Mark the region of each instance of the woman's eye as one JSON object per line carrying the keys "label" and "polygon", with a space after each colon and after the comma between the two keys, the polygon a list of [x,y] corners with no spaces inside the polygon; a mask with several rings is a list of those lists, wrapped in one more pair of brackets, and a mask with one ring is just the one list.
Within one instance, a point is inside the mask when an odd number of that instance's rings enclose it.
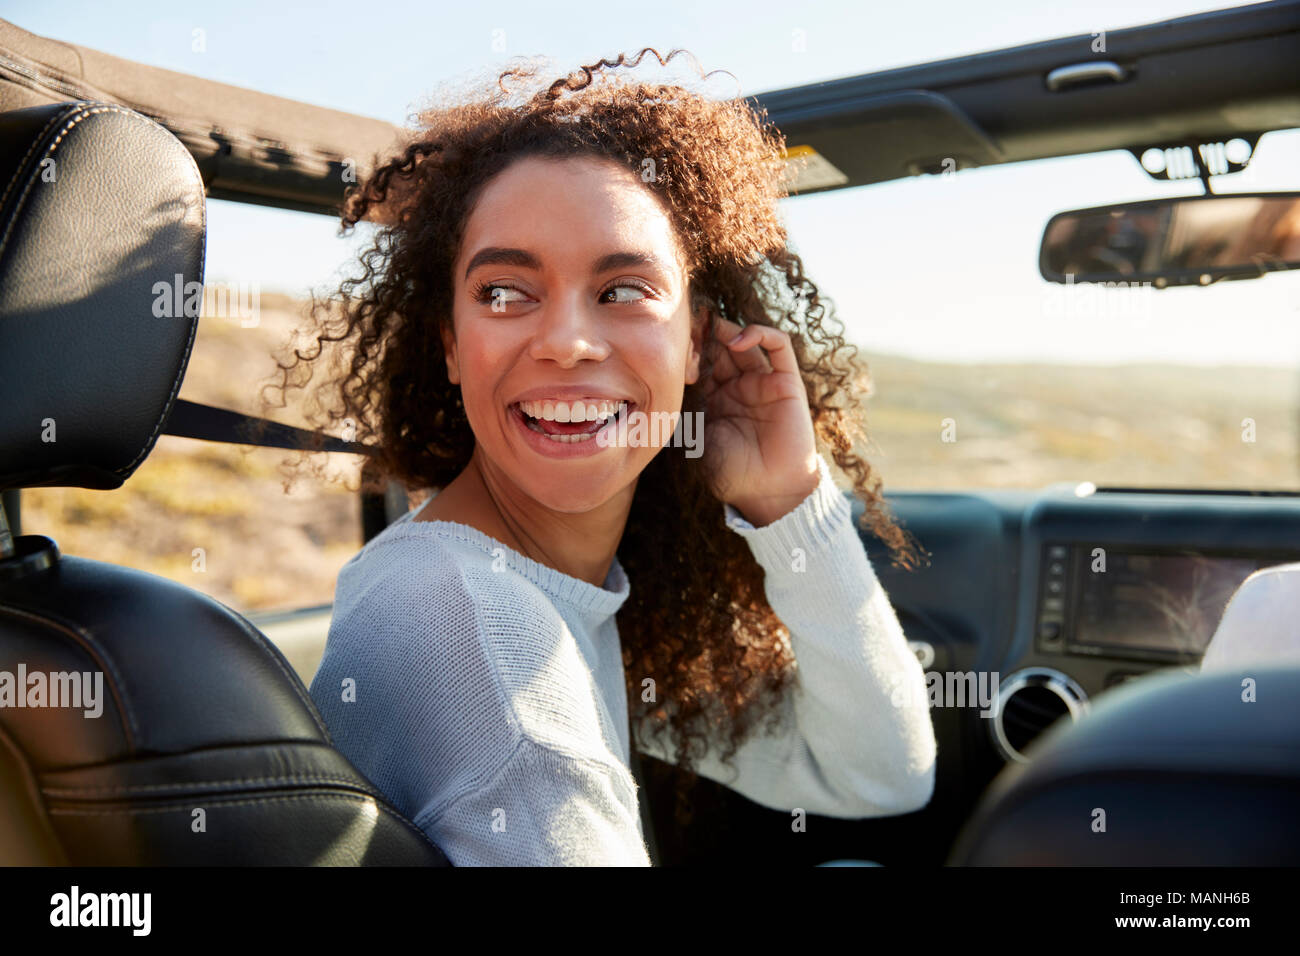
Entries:
{"label": "woman's eye", "polygon": [[509,286],[489,283],[479,285],[474,291],[474,297],[478,302],[486,304],[491,303],[494,309],[500,309],[510,302],[520,300],[510,298],[511,294],[521,296],[524,294]]}
{"label": "woman's eye", "polygon": [[[635,283],[622,283],[608,288],[601,293],[602,300],[616,302],[629,302],[638,301],[643,298],[649,298],[652,294],[648,288]],[[636,292],[638,296],[620,298],[616,295],[620,290]],[[616,297],[612,300],[604,298],[614,293]]]}
{"label": "woman's eye", "polygon": [[[472,293],[474,299],[481,304],[491,304],[494,310],[503,310],[507,304],[526,300],[526,294],[508,285],[484,283],[475,287]],[[623,282],[607,288],[598,294],[601,302],[615,304],[635,302],[655,297],[652,289],[639,283]]]}

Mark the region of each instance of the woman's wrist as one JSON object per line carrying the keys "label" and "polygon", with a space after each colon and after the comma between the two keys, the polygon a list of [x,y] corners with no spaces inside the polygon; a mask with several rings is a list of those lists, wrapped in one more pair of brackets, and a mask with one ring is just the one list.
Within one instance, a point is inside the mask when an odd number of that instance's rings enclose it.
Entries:
{"label": "woman's wrist", "polygon": [[772,498],[734,501],[729,503],[747,521],[756,528],[770,525],[796,509],[816,490],[818,483],[815,476],[806,492]]}
{"label": "woman's wrist", "polygon": [[[818,455],[819,481],[813,491],[784,514],[761,526],[733,504],[726,504],[726,521],[728,528],[746,539],[755,558],[769,574],[783,575],[790,569],[801,570],[812,560],[854,545],[861,549],[861,543],[852,519],[852,509],[849,499],[835,485],[828,463]],[[756,513],[761,519],[762,511]]]}
{"label": "woman's wrist", "polygon": [[819,468],[813,470],[806,478],[803,489],[797,487],[792,491],[785,494],[756,497],[742,496],[728,502],[743,518],[756,528],[771,524],[795,510],[809,498],[818,488],[821,481],[821,472]]}

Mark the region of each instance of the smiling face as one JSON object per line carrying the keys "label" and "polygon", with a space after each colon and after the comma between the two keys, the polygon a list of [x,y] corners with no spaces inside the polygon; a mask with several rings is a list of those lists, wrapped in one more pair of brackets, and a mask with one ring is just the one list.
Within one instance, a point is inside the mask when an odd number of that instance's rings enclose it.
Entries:
{"label": "smiling face", "polygon": [[602,427],[617,430],[619,416],[680,413],[685,386],[698,379],[703,315],[692,318],[684,260],[670,220],[659,201],[632,172],[610,161],[587,157],[558,159],[528,157],[514,162],[486,184],[468,220],[454,270],[454,336],[443,333],[449,378],[459,385],[480,463],[490,483],[511,496],[521,494],[552,512],[585,513],[624,493],[629,501],[637,477],[659,451],[656,446],[622,447],[595,436]]}

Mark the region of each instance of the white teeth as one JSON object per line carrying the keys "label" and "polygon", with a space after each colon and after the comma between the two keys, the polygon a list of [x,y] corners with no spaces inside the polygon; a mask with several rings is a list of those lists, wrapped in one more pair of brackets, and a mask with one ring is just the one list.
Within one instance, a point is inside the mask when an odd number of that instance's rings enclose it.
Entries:
{"label": "white teeth", "polygon": [[562,435],[547,434],[535,421],[527,421],[526,426],[531,430],[553,441],[563,443],[571,443],[585,441],[589,440],[594,437],[594,433],[589,433]]}
{"label": "white teeth", "polygon": [[547,400],[519,402],[520,409],[529,417],[565,423],[570,422],[601,421],[616,415],[625,409],[627,403],[622,401],[594,400],[569,402]]}

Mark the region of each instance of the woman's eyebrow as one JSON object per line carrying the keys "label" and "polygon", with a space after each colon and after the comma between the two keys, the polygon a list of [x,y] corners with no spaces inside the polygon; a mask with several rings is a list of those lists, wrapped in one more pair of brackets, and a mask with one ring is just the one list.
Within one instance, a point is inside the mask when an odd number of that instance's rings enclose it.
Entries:
{"label": "woman's eyebrow", "polygon": [[[509,265],[540,270],[541,265],[536,256],[526,250],[506,247],[486,247],[475,254],[468,263],[465,272],[465,278],[476,268],[486,265]],[[637,267],[650,267],[671,275],[671,269],[661,258],[650,253],[624,251],[607,254],[597,259],[593,266],[593,273],[597,274],[622,268]]]}
{"label": "woman's eyebrow", "polygon": [[661,258],[649,253],[639,252],[617,252],[604,255],[596,261],[593,267],[593,273],[597,274],[618,269],[645,266],[671,274],[670,268]]}
{"label": "woman's eyebrow", "polygon": [[473,270],[484,265],[509,265],[540,270],[541,264],[534,255],[525,250],[515,248],[493,247],[486,247],[475,254],[470,260],[464,273],[467,278]]}

